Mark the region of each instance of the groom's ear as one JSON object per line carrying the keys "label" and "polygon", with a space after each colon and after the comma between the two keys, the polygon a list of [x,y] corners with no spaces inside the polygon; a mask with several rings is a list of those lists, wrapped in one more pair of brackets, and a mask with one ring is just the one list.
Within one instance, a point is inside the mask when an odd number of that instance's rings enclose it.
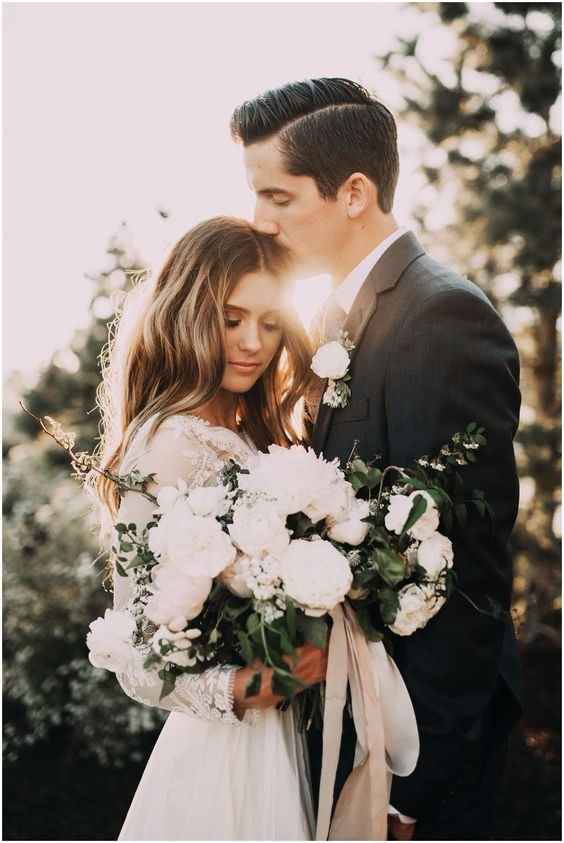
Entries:
{"label": "groom's ear", "polygon": [[355,172],[349,176],[340,188],[339,192],[344,203],[346,214],[351,219],[358,218],[377,202],[377,189],[373,182],[363,173]]}

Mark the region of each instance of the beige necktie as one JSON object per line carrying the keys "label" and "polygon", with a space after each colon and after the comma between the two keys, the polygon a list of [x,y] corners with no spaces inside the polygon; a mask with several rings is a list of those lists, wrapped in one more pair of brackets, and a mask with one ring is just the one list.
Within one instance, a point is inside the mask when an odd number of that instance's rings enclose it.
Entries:
{"label": "beige necktie", "polygon": [[[347,316],[346,312],[340,305],[332,294],[314,316],[310,330],[313,346],[316,350],[322,345],[328,342],[339,339],[341,329],[345,323]],[[321,378],[312,372],[312,377],[305,395],[305,402],[312,423],[316,421],[322,397],[326,387],[326,379]]]}

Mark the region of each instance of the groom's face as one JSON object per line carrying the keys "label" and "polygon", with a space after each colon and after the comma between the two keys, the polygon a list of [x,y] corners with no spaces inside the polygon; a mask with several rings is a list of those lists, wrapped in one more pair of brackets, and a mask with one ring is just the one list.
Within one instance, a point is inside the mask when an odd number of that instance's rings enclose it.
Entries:
{"label": "groom's face", "polygon": [[325,199],[320,196],[315,180],[308,176],[295,176],[287,172],[284,161],[275,137],[264,141],[256,142],[246,147],[244,151],[248,181],[256,196],[255,215],[255,227],[262,232],[275,236],[280,243],[289,249],[294,261],[293,271],[306,276],[332,271],[348,232],[347,217],[343,204],[338,195],[336,199]]}

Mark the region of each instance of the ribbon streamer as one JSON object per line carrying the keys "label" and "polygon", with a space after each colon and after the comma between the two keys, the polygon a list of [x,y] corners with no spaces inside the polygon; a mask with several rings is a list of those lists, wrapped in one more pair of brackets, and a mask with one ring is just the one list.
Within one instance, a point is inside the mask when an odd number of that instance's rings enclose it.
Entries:
{"label": "ribbon streamer", "polygon": [[[347,604],[339,604],[332,612],[333,625],[329,645],[324,716],[322,766],[316,840],[387,840],[387,817],[392,774],[406,776],[413,772],[419,755],[419,739],[414,711],[409,695],[399,671],[381,643],[368,643],[358,624],[353,609]],[[350,684],[354,724],[357,734],[357,748],[354,767],[344,785],[331,820],[334,787],[342,733],[342,713],[346,701],[347,683]]]}

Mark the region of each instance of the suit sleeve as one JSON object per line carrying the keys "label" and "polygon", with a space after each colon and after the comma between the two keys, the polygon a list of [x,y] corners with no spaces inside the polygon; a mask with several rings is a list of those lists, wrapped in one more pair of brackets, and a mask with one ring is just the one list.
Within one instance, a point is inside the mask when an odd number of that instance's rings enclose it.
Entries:
{"label": "suit sleeve", "polygon": [[[386,416],[388,424],[389,463],[409,467],[419,456],[436,454],[455,432],[464,430],[473,420],[486,429],[489,444],[478,452],[478,462],[461,470],[466,491],[482,489],[494,512],[493,521],[469,511],[468,525],[452,534],[459,588],[479,606],[487,609],[489,597],[506,609],[510,607],[512,571],[507,543],[518,509],[518,484],[512,442],[518,422],[520,400],[518,354],[511,337],[497,313],[485,300],[469,291],[454,290],[438,293],[409,315],[397,335],[386,378]],[[499,665],[506,623],[478,613],[458,592],[425,628],[406,638],[394,636],[394,655],[412,698],[420,732],[421,750],[418,765],[411,777],[393,779],[391,802],[400,812],[420,819],[456,793],[457,789],[471,787],[479,778],[484,748],[483,716],[499,680]]]}

